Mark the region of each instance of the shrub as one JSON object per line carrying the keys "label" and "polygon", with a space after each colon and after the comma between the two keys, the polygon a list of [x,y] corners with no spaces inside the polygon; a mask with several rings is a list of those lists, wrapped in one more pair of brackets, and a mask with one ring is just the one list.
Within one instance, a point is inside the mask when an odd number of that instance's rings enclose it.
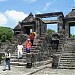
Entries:
{"label": "shrub", "polygon": [[8,27],[0,27],[0,39],[3,43],[4,42],[7,40],[12,41],[13,39],[14,33],[12,29]]}
{"label": "shrub", "polygon": [[6,35],[2,35],[1,40],[3,42],[5,42],[7,38],[7,36]]}

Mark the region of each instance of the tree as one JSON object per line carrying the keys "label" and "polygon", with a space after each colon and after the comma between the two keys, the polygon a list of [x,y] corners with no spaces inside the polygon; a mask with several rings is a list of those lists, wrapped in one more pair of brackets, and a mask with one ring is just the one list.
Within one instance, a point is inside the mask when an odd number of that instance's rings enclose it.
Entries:
{"label": "tree", "polygon": [[56,32],[54,30],[48,29],[47,30],[48,36],[51,36],[53,32]]}
{"label": "tree", "polygon": [[74,35],[70,34],[71,39],[72,38],[75,38],[75,35],[73,34]]}
{"label": "tree", "polygon": [[2,35],[1,40],[3,42],[5,42],[7,40],[7,36],[6,35]]}
{"label": "tree", "polygon": [[12,41],[13,39],[14,34],[12,29],[8,27],[0,27],[0,39],[3,43],[4,42],[7,40]]}

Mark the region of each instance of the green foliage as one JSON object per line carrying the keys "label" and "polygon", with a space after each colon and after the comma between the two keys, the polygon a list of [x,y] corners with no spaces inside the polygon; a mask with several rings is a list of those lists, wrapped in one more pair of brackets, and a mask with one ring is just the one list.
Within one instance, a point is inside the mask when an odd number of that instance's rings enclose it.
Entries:
{"label": "green foliage", "polygon": [[0,27],[0,39],[3,43],[4,42],[7,40],[12,41],[13,40],[13,36],[14,34],[12,29],[8,27]]}
{"label": "green foliage", "polygon": [[2,35],[1,40],[3,42],[5,42],[7,38],[7,36],[6,35]]}
{"label": "green foliage", "polygon": [[47,32],[50,37],[54,31],[55,32],[54,30],[48,29],[47,28]]}
{"label": "green foliage", "polygon": [[75,35],[72,35],[71,33],[70,37],[75,39]]}

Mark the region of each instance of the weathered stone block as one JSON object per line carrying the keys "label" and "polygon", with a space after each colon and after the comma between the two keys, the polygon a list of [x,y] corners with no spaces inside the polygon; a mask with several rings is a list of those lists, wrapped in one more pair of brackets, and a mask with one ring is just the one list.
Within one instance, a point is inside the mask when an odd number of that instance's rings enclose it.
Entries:
{"label": "weathered stone block", "polygon": [[26,56],[26,63],[31,63],[32,54],[31,53],[27,53]]}

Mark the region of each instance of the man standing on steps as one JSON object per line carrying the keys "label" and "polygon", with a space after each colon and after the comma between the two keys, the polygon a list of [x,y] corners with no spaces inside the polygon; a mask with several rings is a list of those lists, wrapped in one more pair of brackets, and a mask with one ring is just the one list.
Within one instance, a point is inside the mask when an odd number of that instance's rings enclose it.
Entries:
{"label": "man standing on steps", "polygon": [[23,55],[22,49],[23,51],[23,46],[21,42],[20,42],[18,46],[17,45],[18,53],[18,59],[22,58],[22,53]]}

